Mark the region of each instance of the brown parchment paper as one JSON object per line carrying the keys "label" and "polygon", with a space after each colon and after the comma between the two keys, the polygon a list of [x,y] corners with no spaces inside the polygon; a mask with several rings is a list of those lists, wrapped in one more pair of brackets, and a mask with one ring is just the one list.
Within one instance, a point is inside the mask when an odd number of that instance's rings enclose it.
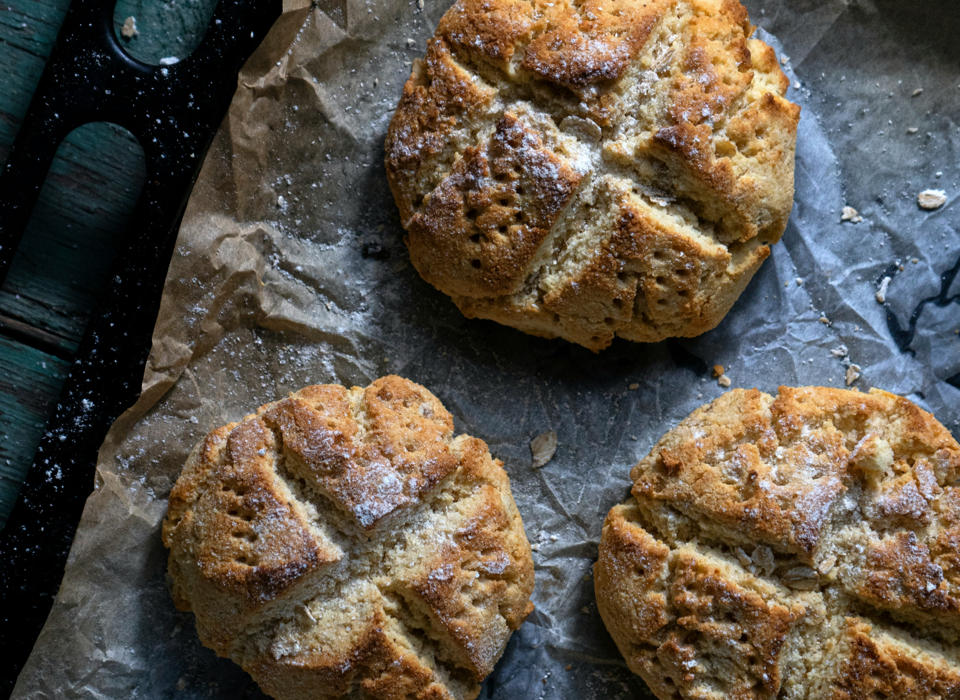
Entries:
{"label": "brown parchment paper", "polygon": [[[781,49],[803,113],[798,143],[796,207],[785,237],[720,328],[696,339],[642,345],[619,341],[598,356],[562,341],[537,339],[488,322],[465,320],[449,300],[421,280],[410,266],[382,165],[384,135],[404,81],[448,4],[444,0],[324,0],[315,6],[293,2],[240,76],[237,94],[205,163],[181,228],[139,401],[116,422],[100,452],[95,491],[89,498],[52,613],[14,692],[15,698],[258,698],[261,692],[239,668],[199,645],[190,615],[176,612],[168,594],[159,528],[169,491],[189,450],[207,431],[310,383],[364,384],[392,372],[427,385],[455,416],[457,430],[481,437],[505,464],[535,553],[537,610],[512,639],[482,698],[651,698],[641,681],[627,672],[596,611],[591,572],[604,515],[628,493],[628,469],[678,420],[724,391],[709,374],[713,364],[723,364],[734,385],[774,392],[779,384],[843,386],[850,364],[860,367],[854,387],[878,386],[916,400],[956,433],[960,416],[960,216],[957,204],[960,133],[960,6],[947,0],[754,0],[746,2],[764,37]],[[532,468],[529,441],[551,428],[560,436],[556,457],[541,469]],[[915,195],[928,187],[947,191],[948,204],[934,213],[919,210]],[[840,222],[845,204],[860,210],[863,223]],[[886,277],[884,304],[875,295]]]}

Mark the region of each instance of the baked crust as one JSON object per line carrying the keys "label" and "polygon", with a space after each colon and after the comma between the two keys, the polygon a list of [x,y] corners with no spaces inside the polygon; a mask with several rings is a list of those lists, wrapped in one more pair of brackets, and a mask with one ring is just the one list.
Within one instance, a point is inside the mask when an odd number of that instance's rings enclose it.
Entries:
{"label": "baked crust", "polygon": [[460,699],[477,697],[480,681],[491,672],[512,633],[532,610],[533,567],[530,551],[502,464],[492,459],[485,443],[469,436],[454,437],[452,417],[429,391],[407,380],[389,375],[362,389],[329,385],[307,387],[283,400],[266,405],[242,421],[214,430],[193,450],[171,494],[163,531],[175,601],[180,610],[193,610],[202,643],[241,664],[269,694],[279,699],[338,698],[362,689],[366,697],[390,700],[405,698]]}
{"label": "baked crust", "polygon": [[[960,698],[960,446],[934,417],[902,397],[873,389],[868,393],[817,387],[781,388],[776,398],[754,390],[733,390],[691,414],[670,432],[632,469],[632,497],[608,514],[595,571],[599,612],[632,670],[643,676],[660,699],[781,698],[788,700],[851,700],[855,698]],[[697,595],[676,583],[696,580]],[[671,661],[682,646],[684,663]]]}
{"label": "baked crust", "polygon": [[720,322],[782,234],[792,206],[794,149],[800,108],[784,99],[788,84],[770,47],[752,38],[747,13],[737,0],[560,0],[459,0],[444,16],[422,62],[415,64],[386,137],[386,166],[415,267],[426,280],[452,297],[466,316],[492,319],[539,336],[561,337],[599,351],[617,335],[640,342],[700,334]]}

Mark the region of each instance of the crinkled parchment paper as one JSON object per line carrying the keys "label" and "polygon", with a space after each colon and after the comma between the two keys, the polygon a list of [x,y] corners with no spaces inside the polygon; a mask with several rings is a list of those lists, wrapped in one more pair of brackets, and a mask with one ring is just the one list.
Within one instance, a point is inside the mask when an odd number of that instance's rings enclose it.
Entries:
{"label": "crinkled parchment paper", "polygon": [[[803,115],[797,151],[796,207],[784,238],[720,328],[695,339],[640,346],[620,340],[598,356],[567,343],[533,338],[490,322],[465,320],[448,299],[420,279],[410,264],[382,165],[383,138],[403,83],[448,4],[443,0],[359,0],[322,0],[318,6],[290,9],[241,74],[239,90],[207,160],[185,218],[169,275],[141,399],[114,426],[101,450],[96,490],[88,501],[54,610],[13,695],[19,698],[257,698],[261,692],[239,668],[199,645],[190,615],[175,612],[164,581],[166,555],[158,534],[166,497],[190,448],[209,430],[309,383],[365,384],[382,374],[397,373],[430,387],[455,416],[458,431],[481,437],[505,464],[535,553],[537,609],[513,639],[481,697],[505,699],[649,697],[641,681],[627,672],[596,611],[591,572],[604,515],[628,493],[628,470],[670,426],[723,391],[709,370],[722,363],[733,385],[775,392],[778,384],[844,386],[849,364],[860,366],[856,387],[878,386],[911,397],[956,433],[960,419],[960,204],[957,197],[960,156],[960,5],[944,0],[756,0],[747,3],[754,21],[778,37]],[[530,439],[554,429],[560,442],[552,462],[532,469]],[[945,189],[949,203],[933,213],[917,207],[918,192]],[[840,222],[844,205],[860,211],[862,223]],[[875,296],[886,276],[885,304]]]}

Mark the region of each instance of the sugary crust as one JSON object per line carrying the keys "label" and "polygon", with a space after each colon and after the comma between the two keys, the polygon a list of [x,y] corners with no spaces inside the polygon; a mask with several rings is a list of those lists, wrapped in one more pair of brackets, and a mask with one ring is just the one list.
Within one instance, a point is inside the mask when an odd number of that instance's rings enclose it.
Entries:
{"label": "sugary crust", "polygon": [[172,493],[163,532],[177,606],[195,612],[200,639],[219,654],[237,660],[274,698],[337,698],[362,689],[370,698],[476,698],[480,679],[489,674],[511,634],[532,610],[533,567],[530,551],[503,466],[492,459],[484,442],[467,436],[453,437],[453,419],[429,390],[399,377],[383,377],[364,389],[314,385],[264,407],[242,421],[214,430],[193,450]]}
{"label": "sugary crust", "polygon": [[794,147],[800,108],[782,98],[789,86],[769,46],[753,38],[745,9],[735,0],[588,0],[582,3],[536,0],[459,0],[443,17],[422,64],[415,65],[385,140],[387,172],[408,236],[412,261],[425,279],[452,297],[466,316],[492,319],[536,335],[565,338],[599,351],[617,335],[642,342],[703,333],[722,319],[782,234],[792,205]]}
{"label": "sugary crust", "polygon": [[776,697],[781,685],[781,662],[794,630],[820,623],[823,615],[815,600],[794,599],[785,591],[751,576],[716,552],[692,543],[673,550],[639,525],[642,516],[634,503],[615,507],[608,516],[603,529],[599,559],[595,569],[595,588],[600,612],[632,671],[642,676],[659,698],[691,698],[704,699]]}
{"label": "sugary crust", "polygon": [[900,700],[955,700],[960,697],[960,669],[956,664],[956,658],[950,659],[934,650],[918,649],[908,641],[892,635],[879,626],[862,619],[847,617],[841,623],[841,635],[827,655],[824,665],[828,668],[814,697],[824,700],[874,700],[879,697]]}
{"label": "sugary crust", "polygon": [[431,194],[421,213],[414,216],[409,223],[409,246],[423,278],[450,293],[472,297],[496,296],[518,292],[523,283],[513,272],[528,265],[580,182],[581,176],[547,149],[534,131],[526,127],[508,111],[497,123],[495,132],[485,146],[467,148],[450,173]]}
{"label": "sugary crust", "polygon": [[[598,605],[605,622],[632,669],[646,679],[659,698],[781,697],[786,700],[858,698],[958,698],[960,657],[960,446],[932,416],[902,397],[873,389],[868,393],[816,387],[781,388],[776,398],[754,390],[734,390],[694,412],[666,435],[632,471],[633,498],[607,515],[596,572]],[[689,642],[691,671],[664,665],[660,630],[679,624],[680,613],[671,610],[671,584],[686,551],[710,561],[720,581],[758,592],[766,605],[804,605],[807,612],[777,628],[784,645],[764,655],[757,647],[750,653],[775,665],[764,670],[772,684],[738,689],[716,675],[730,664],[706,639]],[[749,635],[773,629],[769,611],[748,626]],[[714,605],[736,598],[728,591],[712,596]],[[811,616],[829,620],[810,627]],[[715,695],[705,687],[724,689]]]}

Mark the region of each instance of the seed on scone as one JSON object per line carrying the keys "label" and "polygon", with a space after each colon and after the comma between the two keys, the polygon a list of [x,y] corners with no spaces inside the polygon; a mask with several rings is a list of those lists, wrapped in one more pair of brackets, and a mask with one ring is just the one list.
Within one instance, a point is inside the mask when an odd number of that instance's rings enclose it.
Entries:
{"label": "seed on scone", "polygon": [[782,580],[788,587],[800,590],[811,590],[817,587],[818,577],[818,573],[810,567],[804,566],[797,566],[786,571],[782,576]]}
{"label": "seed on scone", "polygon": [[785,98],[789,83],[770,47],[755,37],[746,11],[737,0],[637,0],[526,2],[507,0],[458,0],[444,15],[422,61],[415,64],[387,133],[385,159],[389,182],[399,209],[413,265],[424,279],[449,296],[467,317],[490,319],[541,337],[560,337],[599,351],[618,337],[640,342],[698,335],[718,325],[784,232],[792,205],[798,107]]}
{"label": "seed on scone", "polygon": [[[610,510],[602,531],[594,580],[599,613],[631,670],[642,676],[659,700],[703,700],[723,697],[747,700],[832,700],[842,698],[947,699],[960,691],[960,445],[935,418],[904,398],[874,389],[868,393],[820,387],[780,388],[776,398],[755,390],[734,389],[693,413],[666,434],[631,471],[631,498]],[[750,552],[749,542],[764,542]]]}
{"label": "seed on scone", "polygon": [[201,642],[242,665],[266,693],[279,700],[309,698],[435,698],[439,700],[474,700],[512,634],[532,610],[533,568],[530,548],[503,469],[482,441],[465,435],[454,437],[452,417],[428,390],[407,380],[389,375],[362,389],[330,385],[309,387],[262,408],[242,421],[214,430],[193,450],[172,492],[163,530],[175,603],[182,610],[193,610]]}
{"label": "seed on scone", "polygon": [[763,544],[755,548],[751,558],[760,568],[766,575],[770,575],[776,570],[776,563],[775,558],[771,549]]}

